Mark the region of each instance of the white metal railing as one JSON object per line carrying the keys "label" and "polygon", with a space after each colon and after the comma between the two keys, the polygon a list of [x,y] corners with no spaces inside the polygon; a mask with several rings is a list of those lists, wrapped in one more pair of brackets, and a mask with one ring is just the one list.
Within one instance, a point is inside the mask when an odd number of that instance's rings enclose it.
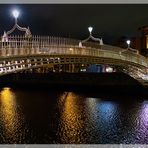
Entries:
{"label": "white metal railing", "polygon": [[70,45],[77,46],[79,45],[79,41],[77,40],[65,38],[58,37],[46,36],[31,36],[33,37],[29,39],[24,36],[9,36],[8,41],[9,42],[2,42],[1,40],[0,44],[0,48],[10,47],[11,48],[23,48],[27,46],[28,47],[36,48],[37,47],[41,47],[39,48],[45,47],[49,45],[57,45],[62,46],[60,45],[65,46]]}
{"label": "white metal railing", "polygon": [[[25,37],[26,36],[9,36],[8,38],[8,42],[2,42],[2,39],[0,42],[0,49],[3,48],[23,48],[27,47],[32,48],[42,48],[50,46],[48,45],[65,46],[79,46],[79,44],[80,40],[71,39],[69,38],[65,38],[49,36],[32,36],[30,39]],[[123,50],[122,48],[114,46],[103,44],[105,45],[100,45],[99,43],[93,42],[85,42],[87,43],[83,43],[84,48],[85,47],[88,47],[97,48],[105,50],[111,50],[116,51]]]}
{"label": "white metal railing", "polygon": [[83,44],[85,45],[81,48],[77,45],[79,45],[79,40],[68,39],[64,38],[52,37],[46,36],[48,37],[40,36],[34,36],[30,39],[25,38],[25,36],[10,36],[8,42],[4,42],[0,41],[0,57],[19,56],[27,55],[44,54],[67,54],[84,55],[101,57],[108,58],[112,58],[127,61],[132,62],[136,64],[139,64],[145,67],[148,67],[148,62],[146,58],[140,55],[133,52],[121,52],[122,50],[126,50],[121,48],[108,45],[100,45],[95,43],[91,43]]}
{"label": "white metal railing", "polygon": [[133,53],[127,54],[129,53],[124,53],[120,54],[120,52],[114,51],[109,51],[100,49],[90,48],[80,48],[75,46],[71,47],[72,46],[67,47],[61,46],[53,46],[49,45],[48,47],[44,48],[8,48],[8,49],[6,48],[0,49],[0,57],[6,58],[16,56],[26,56],[30,55],[45,54],[45,55],[48,54],[48,55],[51,54],[74,55],[80,55],[93,56],[105,58],[109,58],[121,60],[135,63],[145,67],[148,67],[148,62],[146,58],[140,55]]}

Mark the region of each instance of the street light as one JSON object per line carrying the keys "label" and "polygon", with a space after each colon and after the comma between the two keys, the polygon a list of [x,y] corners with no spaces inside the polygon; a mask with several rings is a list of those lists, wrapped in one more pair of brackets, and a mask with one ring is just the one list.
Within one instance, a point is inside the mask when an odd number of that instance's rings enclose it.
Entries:
{"label": "street light", "polygon": [[82,43],[86,42],[90,39],[92,39],[94,41],[99,41],[100,45],[103,45],[103,41],[102,38],[96,38],[92,36],[92,33],[93,27],[89,26],[88,29],[89,33],[90,33],[88,38],[85,39],[79,42],[79,47],[82,48]]}
{"label": "street light", "polygon": [[132,41],[128,40],[126,42],[128,46],[128,50],[130,48],[130,44],[131,42]]}
{"label": "street light", "polygon": [[90,33],[90,35],[93,29],[94,28],[90,26],[89,28],[88,26],[88,29]]}
{"label": "street light", "polygon": [[12,14],[15,19],[16,24],[17,22],[17,18],[18,18],[20,13],[19,12],[19,11],[15,9],[15,10],[12,11]]}
{"label": "street light", "polygon": [[15,9],[15,10],[12,11],[12,14],[16,20],[19,16],[19,11]]}

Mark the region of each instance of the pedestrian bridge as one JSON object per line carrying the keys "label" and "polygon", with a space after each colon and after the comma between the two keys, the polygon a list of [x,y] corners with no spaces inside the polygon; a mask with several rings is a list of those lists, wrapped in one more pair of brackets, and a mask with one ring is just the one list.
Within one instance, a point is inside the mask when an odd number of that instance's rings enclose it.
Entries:
{"label": "pedestrian bridge", "polygon": [[80,41],[71,39],[55,37],[43,36],[32,36],[31,38],[27,38],[24,36],[9,36],[9,41],[0,41],[0,75],[8,74],[10,73],[23,71],[29,69],[33,69],[41,67],[54,67],[54,65],[62,65],[67,64],[71,66],[71,72],[73,72],[73,67],[77,64],[105,64],[117,67],[120,67],[121,70],[126,73],[137,79],[145,78],[147,74],[148,62],[147,58],[141,55],[134,51],[104,44],[102,45],[92,42],[87,42],[83,43],[83,46],[79,46]]}

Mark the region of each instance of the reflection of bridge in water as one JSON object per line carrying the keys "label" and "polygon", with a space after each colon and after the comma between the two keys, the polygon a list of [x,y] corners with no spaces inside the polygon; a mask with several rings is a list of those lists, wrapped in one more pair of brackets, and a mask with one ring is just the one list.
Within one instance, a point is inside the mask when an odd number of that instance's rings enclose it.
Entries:
{"label": "reflection of bridge in water", "polygon": [[[55,71],[61,72],[59,71],[70,72],[79,72],[85,69],[89,66],[93,64],[107,65],[115,70],[119,70],[124,72],[136,79],[141,80],[146,77],[147,73],[148,62],[146,58],[139,54],[135,52],[125,49],[117,47],[104,44],[102,40],[93,37],[90,31],[90,38],[94,39],[101,42],[100,44],[93,42],[86,42],[89,38],[82,41],[64,38],[44,36],[32,36],[29,28],[23,28],[18,25],[16,20],[14,27],[9,31],[4,33],[0,42],[0,75],[8,74],[15,72],[21,72],[29,70],[40,71],[42,70],[47,71]],[[13,32],[16,28],[22,31],[26,32],[25,36],[7,36]],[[82,45],[83,42],[83,47]]]}

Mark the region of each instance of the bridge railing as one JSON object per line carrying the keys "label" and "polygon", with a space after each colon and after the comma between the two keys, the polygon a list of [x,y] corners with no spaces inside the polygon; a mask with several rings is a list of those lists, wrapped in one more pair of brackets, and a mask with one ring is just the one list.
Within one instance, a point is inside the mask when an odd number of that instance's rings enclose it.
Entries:
{"label": "bridge railing", "polygon": [[142,56],[138,54],[130,52],[126,53],[127,52],[122,53],[115,51],[99,49],[89,47],[85,48],[80,48],[77,46],[63,46],[51,45],[46,46],[48,47],[36,48],[18,48],[20,49],[14,48],[6,48],[0,49],[0,57],[8,58],[10,57],[17,56],[40,55],[44,54],[45,55],[79,55],[88,56],[99,57],[115,59],[131,62],[135,63],[136,64],[142,65],[146,67],[147,67],[148,63],[145,57]]}
{"label": "bridge railing", "polygon": [[[2,39],[0,42],[0,49],[7,48],[42,48],[50,46],[48,45],[65,46],[74,46],[78,47],[79,45],[80,40],[78,40],[67,38],[58,37],[48,36],[33,36],[29,39],[24,36],[9,36],[7,42],[2,42]],[[84,44],[83,42],[83,47],[88,47],[100,49],[107,50],[111,50],[116,51],[123,50],[123,49],[118,47],[104,44],[105,45],[100,45],[99,42],[85,42]]]}
{"label": "bridge railing", "polygon": [[0,57],[15,56],[24,55],[43,54],[72,54],[83,55],[101,57],[118,59],[131,62],[138,64],[143,65],[147,67],[148,63],[146,58],[140,55],[133,52],[120,52],[124,50],[126,50],[121,48],[108,45],[106,45],[100,46],[99,44],[95,43],[85,43],[82,48],[78,47],[80,41],[76,40],[64,38],[52,37],[46,36],[48,37],[40,36],[33,36],[32,38],[28,39],[27,39],[23,36],[10,36],[8,42],[4,42],[0,41]]}
{"label": "bridge railing", "polygon": [[35,48],[38,47],[42,48],[40,47],[46,47],[48,45],[57,45],[62,46],[60,45],[65,46],[70,45],[77,46],[79,45],[79,41],[77,40],[66,38],[57,37],[47,36],[32,36],[31,38],[27,38],[24,36],[9,36],[7,42],[2,42],[2,39],[0,43],[0,48],[10,47],[11,48],[19,48],[26,47],[26,46],[31,48],[31,47]]}

